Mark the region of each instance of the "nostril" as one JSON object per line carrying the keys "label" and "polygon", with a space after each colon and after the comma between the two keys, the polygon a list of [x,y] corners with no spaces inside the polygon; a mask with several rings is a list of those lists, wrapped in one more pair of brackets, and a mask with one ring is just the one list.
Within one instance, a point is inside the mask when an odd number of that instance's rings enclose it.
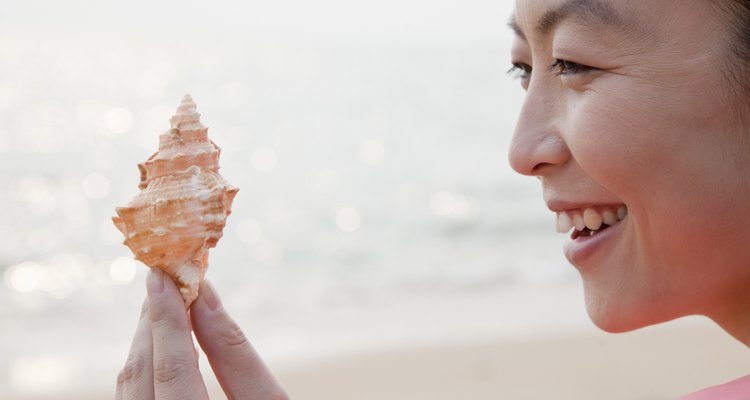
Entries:
{"label": "nostril", "polygon": [[544,164],[538,157],[535,146],[530,142],[521,137],[516,137],[511,145],[509,153],[509,163],[513,170],[522,175],[531,176],[537,175],[537,171],[542,163]]}
{"label": "nostril", "polygon": [[533,167],[531,171],[533,175],[541,177],[545,172],[546,169],[553,167],[553,164],[547,163],[539,163]]}
{"label": "nostril", "polygon": [[557,135],[547,134],[549,135],[541,135],[535,138],[532,136],[516,136],[511,146],[509,154],[509,161],[512,168],[517,172],[523,175],[532,176],[542,175],[547,173],[556,167],[564,164],[572,158],[570,151],[565,142]]}

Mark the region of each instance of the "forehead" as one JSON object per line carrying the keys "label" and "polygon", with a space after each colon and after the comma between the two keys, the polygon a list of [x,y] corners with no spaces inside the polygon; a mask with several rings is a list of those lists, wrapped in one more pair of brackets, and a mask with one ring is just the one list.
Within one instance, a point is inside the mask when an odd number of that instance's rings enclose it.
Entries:
{"label": "forehead", "polygon": [[545,40],[559,25],[573,23],[582,28],[604,32],[637,41],[649,42],[653,45],[655,40],[675,44],[674,37],[702,36],[696,42],[704,42],[706,38],[715,39],[717,35],[726,30],[726,23],[716,11],[714,1],[697,0],[516,0],[516,11],[511,20],[511,26],[521,38],[530,41]]}
{"label": "forehead", "polygon": [[625,28],[633,23],[629,19],[628,14],[623,12],[621,4],[629,1],[625,0],[617,2],[609,0],[517,0],[516,5],[516,13],[512,18],[510,24],[519,36],[525,39],[529,36],[546,36],[561,23],[571,21],[588,26],[605,26],[609,28]]}

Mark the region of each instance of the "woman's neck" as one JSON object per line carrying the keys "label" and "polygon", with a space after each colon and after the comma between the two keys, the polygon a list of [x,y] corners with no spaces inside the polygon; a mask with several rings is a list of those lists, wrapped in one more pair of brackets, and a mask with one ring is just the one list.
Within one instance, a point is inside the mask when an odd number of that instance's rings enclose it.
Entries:
{"label": "woman's neck", "polygon": [[720,312],[706,314],[710,318],[732,336],[750,348],[750,290],[748,290],[740,296],[737,296],[730,306],[726,307]]}

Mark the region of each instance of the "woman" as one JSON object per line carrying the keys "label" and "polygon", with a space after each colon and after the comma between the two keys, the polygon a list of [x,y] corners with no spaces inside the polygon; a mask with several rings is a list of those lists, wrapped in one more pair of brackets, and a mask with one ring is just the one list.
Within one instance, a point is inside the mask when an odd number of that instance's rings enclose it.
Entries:
{"label": "woman", "polygon": [[[512,54],[513,66],[527,95],[511,148],[510,161],[515,171],[541,179],[548,208],[556,213],[558,231],[573,231],[564,253],[582,275],[588,311],[595,324],[609,332],[622,332],[692,314],[707,315],[740,341],[750,344],[750,229],[750,0],[518,0],[516,14],[511,24],[517,35]],[[148,297],[126,366],[118,379],[118,399],[182,399],[207,398],[190,335],[190,323],[175,285],[156,271],[148,277]],[[191,311],[192,328],[229,398],[280,399],[287,397],[223,309],[210,284],[204,286]],[[692,395],[688,400],[750,398],[750,377]]]}
{"label": "woman", "polygon": [[[547,207],[556,214],[558,231],[572,234],[563,251],[582,276],[588,313],[595,324],[607,332],[623,332],[693,314],[707,315],[737,339],[750,346],[750,111],[750,0],[518,0],[511,26],[516,34],[512,52],[513,69],[527,93],[510,149],[510,164],[519,173],[540,178]],[[750,398],[750,376],[687,398]]]}

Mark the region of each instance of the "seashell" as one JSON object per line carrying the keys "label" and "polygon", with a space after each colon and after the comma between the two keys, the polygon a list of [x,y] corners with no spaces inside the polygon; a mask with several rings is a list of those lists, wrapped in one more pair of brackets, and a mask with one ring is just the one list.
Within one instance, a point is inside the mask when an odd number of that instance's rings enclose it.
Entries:
{"label": "seashell", "polygon": [[158,151],[138,167],[140,171],[140,191],[126,206],[116,208],[117,215],[112,218],[115,225],[125,236],[124,244],[130,248],[136,258],[151,268],[159,268],[172,277],[178,287],[188,307],[197,298],[199,286],[204,278],[207,266],[209,248],[215,247],[222,234],[234,198],[239,189],[233,187],[218,173],[220,150],[207,136],[208,129],[200,121],[200,116],[190,95],[185,95],[174,116],[170,118],[171,128],[160,136]]}

